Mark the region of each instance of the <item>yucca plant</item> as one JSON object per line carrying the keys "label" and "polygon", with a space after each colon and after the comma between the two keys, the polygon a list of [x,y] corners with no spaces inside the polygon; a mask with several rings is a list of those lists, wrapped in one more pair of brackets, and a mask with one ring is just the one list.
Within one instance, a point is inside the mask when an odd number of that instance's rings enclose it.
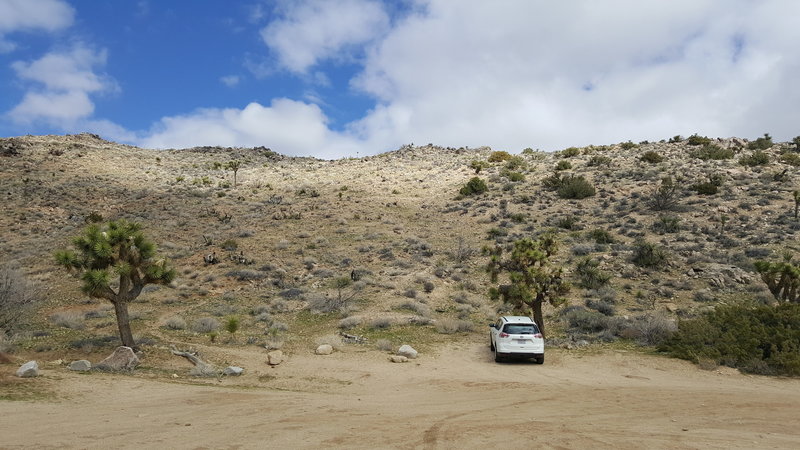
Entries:
{"label": "yucca plant", "polygon": [[[128,304],[139,296],[146,284],[169,284],[175,277],[177,272],[163,259],[155,259],[156,245],[144,236],[138,223],[121,220],[111,221],[102,225],[92,224],[87,227],[82,235],[76,237],[72,240],[73,250],[60,250],[55,253],[57,263],[80,277],[83,282],[82,291],[91,297],[107,299],[114,307],[119,331],[123,346],[135,347],[128,312]],[[120,277],[116,286],[111,286],[111,277]]]}

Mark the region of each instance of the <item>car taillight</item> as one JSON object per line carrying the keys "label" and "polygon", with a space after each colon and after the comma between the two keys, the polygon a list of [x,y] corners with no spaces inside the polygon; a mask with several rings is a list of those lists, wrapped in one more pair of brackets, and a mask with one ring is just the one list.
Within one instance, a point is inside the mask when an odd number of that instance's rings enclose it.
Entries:
{"label": "car taillight", "polygon": [[534,334],[533,337],[536,338],[541,338],[543,337],[541,333],[536,333],[538,334]]}
{"label": "car taillight", "polygon": [[505,333],[506,332],[501,332],[499,335],[499,337],[504,338],[509,337],[509,334]]}

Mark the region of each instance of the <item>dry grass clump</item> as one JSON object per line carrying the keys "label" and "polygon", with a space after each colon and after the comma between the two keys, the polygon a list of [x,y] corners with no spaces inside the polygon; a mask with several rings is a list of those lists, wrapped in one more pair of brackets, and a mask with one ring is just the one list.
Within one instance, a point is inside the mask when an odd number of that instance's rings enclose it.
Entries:
{"label": "dry grass clump", "polygon": [[325,345],[325,344],[330,345],[333,349],[337,351],[341,351],[343,344],[341,336],[333,334],[328,334],[315,339],[316,346]]}
{"label": "dry grass clump", "polygon": [[369,327],[373,329],[387,329],[392,326],[394,321],[388,317],[379,317],[372,319],[369,323]]}
{"label": "dry grass clump", "polygon": [[435,327],[437,332],[441,334],[452,334],[462,332],[470,332],[474,330],[474,325],[472,322],[465,320],[449,318],[443,318],[436,321]]}
{"label": "dry grass clump", "polygon": [[85,316],[83,313],[76,311],[64,311],[60,312],[57,312],[51,315],[49,319],[56,325],[62,327],[77,330],[81,330],[85,328]]}
{"label": "dry grass clump", "polygon": [[209,333],[217,331],[220,327],[220,322],[216,319],[212,317],[203,317],[194,321],[192,325],[192,331],[199,333]]}
{"label": "dry grass clump", "polygon": [[338,327],[342,329],[348,329],[353,328],[360,325],[364,320],[360,317],[356,316],[352,316],[341,319],[339,322]]}
{"label": "dry grass clump", "polygon": [[376,341],[375,345],[378,350],[383,351],[389,352],[393,351],[393,345],[391,341],[387,339],[380,339]]}
{"label": "dry grass clump", "polygon": [[167,319],[165,323],[165,327],[172,330],[182,330],[186,329],[187,325],[186,320],[179,316],[174,316]]}

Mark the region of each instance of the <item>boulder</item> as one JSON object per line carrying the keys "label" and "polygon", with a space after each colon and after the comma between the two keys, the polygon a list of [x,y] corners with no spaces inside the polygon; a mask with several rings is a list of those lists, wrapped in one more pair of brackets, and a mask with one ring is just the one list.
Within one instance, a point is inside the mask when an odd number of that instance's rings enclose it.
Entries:
{"label": "boulder", "polygon": [[328,355],[332,354],[333,350],[332,346],[328,344],[323,344],[319,346],[318,346],[315,352],[318,355]]}
{"label": "boulder", "polygon": [[244,370],[243,368],[235,366],[229,366],[224,369],[223,374],[223,375],[230,376],[239,376],[243,374]]}
{"label": "boulder", "polygon": [[24,364],[16,371],[16,375],[21,378],[38,377],[39,375],[39,369],[37,361],[29,361]]}
{"label": "boulder", "polygon": [[95,369],[99,370],[116,372],[121,371],[132,371],[139,365],[140,361],[131,347],[120,346],[109,356],[96,365]]}
{"label": "boulder", "polygon": [[74,371],[87,371],[91,370],[91,365],[90,361],[86,360],[77,360],[72,362],[68,365],[68,369]]}
{"label": "boulder", "polygon": [[393,363],[405,363],[409,361],[408,357],[397,355],[393,355],[389,357],[389,360]]}
{"label": "boulder", "polygon": [[284,357],[282,351],[278,350],[274,350],[276,351],[272,351],[267,354],[267,363],[272,366],[280,365],[282,361],[283,363]]}
{"label": "boulder", "polygon": [[414,348],[409,345],[403,345],[397,350],[397,355],[407,357],[405,358],[412,359],[416,359],[418,355],[418,353]]}

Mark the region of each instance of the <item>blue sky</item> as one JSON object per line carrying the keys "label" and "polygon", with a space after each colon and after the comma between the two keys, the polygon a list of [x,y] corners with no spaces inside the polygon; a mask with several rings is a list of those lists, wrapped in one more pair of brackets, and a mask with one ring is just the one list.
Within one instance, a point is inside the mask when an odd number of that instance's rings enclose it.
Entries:
{"label": "blue sky", "polygon": [[112,140],[150,148],[180,148],[198,145],[265,146],[284,154],[333,158],[381,153],[409,143],[475,147],[485,145],[516,152],[528,147],[550,150],[593,144],[662,139],[679,134],[754,138],[768,132],[781,141],[800,135],[800,51],[799,2],[792,0],[578,0],[562,2],[531,0],[294,0],[191,1],[187,0],[0,0],[0,136],[93,132]]}

